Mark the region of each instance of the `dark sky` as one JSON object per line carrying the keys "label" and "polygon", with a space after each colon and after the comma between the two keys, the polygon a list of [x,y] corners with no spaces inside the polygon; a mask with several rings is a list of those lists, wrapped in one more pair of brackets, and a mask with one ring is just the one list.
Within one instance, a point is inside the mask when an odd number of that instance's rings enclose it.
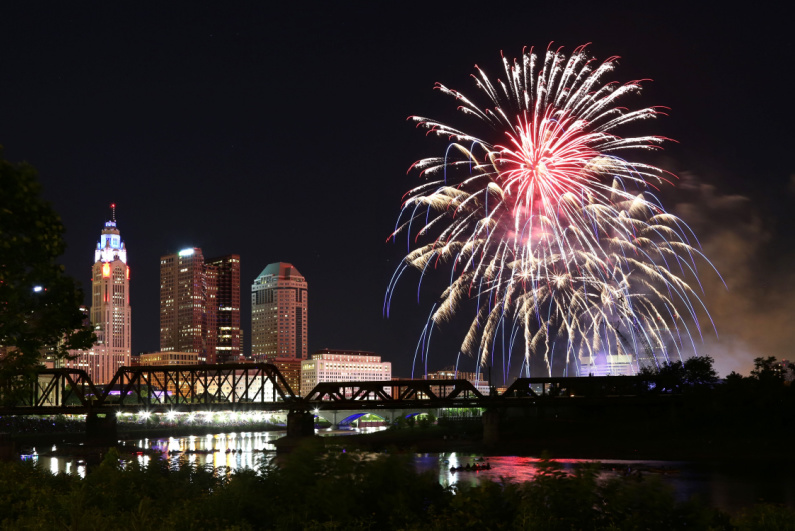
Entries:
{"label": "dark sky", "polygon": [[[470,74],[477,63],[497,77],[501,51],[514,58],[528,45],[544,50],[551,40],[569,50],[586,42],[596,58],[621,57],[615,80],[647,79],[640,104],[670,106],[669,116],[645,125],[646,131],[676,139],[655,162],[681,176],[677,188],[666,192],[668,209],[684,217],[700,235],[704,249],[728,282],[727,292],[713,274],[703,273],[705,300],[716,321],[719,339],[706,326],[699,352],[714,355],[721,373],[749,370],[753,356],[792,357],[793,331],[793,175],[793,50],[789,14],[747,4],[743,10],[694,8],[697,3],[636,2],[607,8],[603,2],[285,2],[270,8],[263,2],[36,2],[11,0],[0,7],[0,142],[9,161],[27,161],[39,170],[46,197],[61,215],[67,229],[68,250],[63,259],[68,272],[88,286],[94,247],[113,201],[132,270],[133,352],[158,350],[158,256],[190,246],[200,246],[206,256],[238,253],[242,256],[244,328],[250,332],[249,284],[270,261],[293,263],[308,280],[310,352],[323,347],[373,350],[393,362],[395,375],[409,376],[416,343],[439,286],[424,282],[420,304],[416,303],[417,277],[401,281],[389,320],[381,315],[385,288],[406,247],[385,242],[398,214],[402,194],[420,181],[406,170],[415,161],[445,149],[405,120],[412,114],[454,119],[454,102],[431,89],[437,81],[473,95]],[[433,370],[454,363],[463,328],[453,323],[435,332],[428,366]]]}

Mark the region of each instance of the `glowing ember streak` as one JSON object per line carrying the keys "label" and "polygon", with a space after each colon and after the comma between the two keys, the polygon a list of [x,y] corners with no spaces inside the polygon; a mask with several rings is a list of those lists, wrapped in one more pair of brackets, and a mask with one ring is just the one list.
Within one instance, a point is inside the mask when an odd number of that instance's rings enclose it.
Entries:
{"label": "glowing ember streak", "polygon": [[494,82],[479,68],[473,77],[491,107],[482,107],[456,91],[437,83],[436,89],[455,98],[461,111],[491,131],[484,135],[473,135],[428,118],[411,117],[419,126],[452,141],[443,157],[422,159],[413,165],[428,182],[408,192],[392,238],[405,231],[410,243],[430,239],[409,252],[387,288],[386,311],[398,278],[409,265],[424,272],[447,262],[452,268],[452,279],[430,319],[435,323],[450,319],[465,300],[475,297],[479,307],[461,348],[486,364],[497,343],[510,352],[516,343],[523,344],[525,371],[542,359],[546,372],[551,375],[553,353],[565,351],[565,372],[587,370],[600,355],[629,361],[632,368],[680,357],[685,344],[693,344],[691,329],[700,332],[697,314],[704,306],[685,278],[696,279],[696,258],[703,256],[691,242],[695,237],[683,221],[665,211],[651,190],[667,180],[664,170],[617,156],[625,152],[657,148],[666,139],[656,136],[618,136],[614,131],[628,124],[657,116],[662,110],[654,106],[631,111],[616,104],[641,89],[639,80],[621,85],[601,80],[615,68],[615,56],[598,65],[581,46],[568,58],[558,50],[547,50],[541,63],[531,50],[512,63],[503,57],[505,79]]}

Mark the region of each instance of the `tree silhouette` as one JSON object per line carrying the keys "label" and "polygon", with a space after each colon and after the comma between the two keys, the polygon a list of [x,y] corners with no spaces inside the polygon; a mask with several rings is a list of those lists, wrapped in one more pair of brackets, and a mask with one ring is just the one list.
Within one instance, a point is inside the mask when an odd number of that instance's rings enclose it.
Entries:
{"label": "tree silhouette", "polygon": [[63,266],[56,262],[65,249],[63,223],[51,206],[40,197],[41,189],[35,169],[26,163],[13,164],[3,159],[0,148],[0,346],[5,351],[0,358],[0,389],[6,389],[12,383],[18,381],[17,375],[30,373],[40,362],[42,352],[49,351],[60,357],[66,356],[68,349],[87,349],[93,344],[94,336],[90,327],[83,325],[84,317],[79,307],[83,298],[75,280],[65,274]]}

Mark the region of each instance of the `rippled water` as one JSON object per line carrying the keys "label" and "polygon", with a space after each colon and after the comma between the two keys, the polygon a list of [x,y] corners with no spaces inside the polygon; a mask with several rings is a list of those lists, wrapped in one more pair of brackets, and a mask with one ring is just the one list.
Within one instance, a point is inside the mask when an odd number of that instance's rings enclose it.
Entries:
{"label": "rippled water", "polygon": [[[141,438],[120,440],[120,448],[123,460],[129,455],[142,464],[147,464],[151,459],[160,457],[169,461],[172,466],[177,468],[184,462],[199,466],[223,467],[228,472],[244,468],[255,469],[275,455],[274,441],[285,435],[285,431],[264,431],[262,432],[236,432],[189,436]],[[32,460],[48,468],[53,473],[74,473],[84,477],[86,472],[86,458],[79,456],[80,451],[72,452],[79,455],[69,455],[69,448],[34,448],[35,454],[22,458]],[[323,436],[340,436],[377,431],[384,428],[363,428],[361,429],[333,430],[329,429],[316,430],[317,434]],[[147,449],[147,452],[136,453],[135,449]],[[46,455],[58,451],[58,456]]]}
{"label": "rippled water", "polygon": [[[795,480],[786,470],[743,468],[730,465],[710,466],[682,462],[656,461],[601,460],[600,473],[601,478],[617,477],[629,473],[647,476],[657,476],[672,486],[681,501],[696,495],[710,505],[726,510],[731,510],[761,501],[795,506]],[[226,472],[256,468],[275,457],[274,441],[285,434],[281,431],[221,433],[208,435],[155,438],[140,438],[120,442],[129,448],[149,448],[149,454],[132,454],[130,458],[144,464],[159,455],[176,468],[185,462],[199,466],[210,466]],[[509,456],[480,456],[453,452],[416,454],[414,459],[417,471],[437,474],[441,484],[454,486],[475,485],[484,480],[521,482],[531,480],[539,470],[540,459],[535,457]],[[86,462],[78,456],[51,457],[39,455],[32,458],[55,473],[64,472],[86,476]],[[579,464],[590,462],[583,459],[555,460],[566,470],[572,471]],[[451,467],[455,468],[489,462],[490,470],[468,471],[450,471]],[[331,436],[359,433],[355,430],[338,431],[321,430],[318,435]]]}
{"label": "rippled water", "polygon": [[[674,461],[599,460],[599,479],[605,479],[630,476],[656,477],[672,487],[678,500],[683,501],[696,497],[711,506],[730,512],[760,502],[782,504],[795,507],[795,478],[784,468],[738,466],[730,463],[709,465]],[[476,485],[483,480],[498,481],[529,481],[538,473],[541,459],[536,457],[510,456],[480,456],[468,454],[451,453],[447,454],[417,454],[415,460],[418,471],[429,471],[438,475],[440,483],[444,485]],[[555,459],[564,471],[574,472],[574,467],[594,461],[582,459]],[[478,464],[484,465],[487,461],[490,466],[489,470],[451,472],[450,468]]]}

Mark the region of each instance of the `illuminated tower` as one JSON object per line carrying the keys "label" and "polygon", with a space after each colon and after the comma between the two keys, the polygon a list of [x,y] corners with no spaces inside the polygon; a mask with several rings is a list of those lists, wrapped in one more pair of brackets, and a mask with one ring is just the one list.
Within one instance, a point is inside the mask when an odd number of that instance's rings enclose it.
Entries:
{"label": "illuminated tower", "polygon": [[252,356],[270,359],[306,359],[308,351],[307,340],[307,282],[294,266],[288,263],[272,263],[267,266],[255,280],[252,286]]}
{"label": "illuminated tower", "polygon": [[241,298],[240,271],[240,256],[235,254],[207,260],[208,274],[212,268],[217,288],[216,299],[217,304],[216,315],[216,363],[239,361],[243,341],[240,316]]}
{"label": "illuminated tower", "polygon": [[199,362],[215,363],[217,299],[217,272],[214,266],[206,266],[200,248],[189,248],[170,255],[162,256],[160,260],[160,351],[169,351],[198,353]]}
{"label": "illuminated tower", "polygon": [[91,307],[89,317],[98,340],[91,349],[83,352],[74,352],[75,358],[64,363],[66,367],[80,368],[87,371],[95,384],[105,384],[110,382],[119,367],[130,364],[131,348],[131,310],[129,298],[129,283],[130,273],[125,246],[120,237],[115,216],[115,204],[111,204],[111,220],[106,222],[95,250],[92,271]]}

